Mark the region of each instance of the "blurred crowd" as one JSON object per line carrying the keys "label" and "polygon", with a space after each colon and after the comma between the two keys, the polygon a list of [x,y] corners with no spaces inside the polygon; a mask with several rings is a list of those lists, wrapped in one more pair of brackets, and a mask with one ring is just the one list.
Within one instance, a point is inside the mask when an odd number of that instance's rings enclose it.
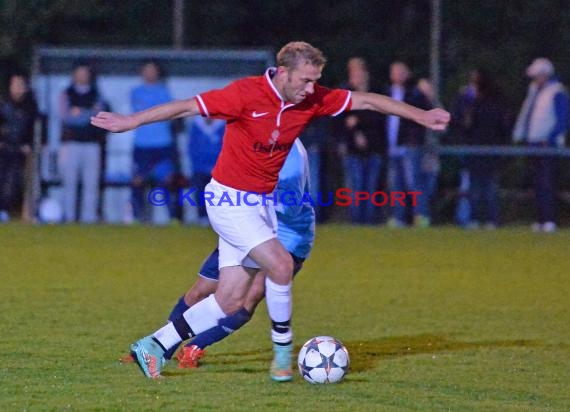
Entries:
{"label": "blurred crowd", "polygon": [[[421,192],[415,204],[378,207],[369,201],[352,203],[344,219],[358,225],[386,224],[390,228],[428,227],[433,223],[432,206],[437,188],[440,163],[437,149],[442,137],[429,132],[410,121],[369,111],[351,111],[336,118],[315,120],[300,136],[307,148],[311,175],[311,198],[317,199],[319,193],[344,187],[356,192]],[[553,64],[547,58],[536,58],[527,69],[528,91],[517,115],[510,112],[492,74],[481,68],[473,69],[448,109],[452,112],[452,123],[445,136],[446,143],[480,146],[500,146],[513,143],[530,147],[564,147],[569,120],[568,93],[556,74]],[[132,150],[132,172],[130,182],[129,222],[152,223],[151,205],[145,200],[150,187],[157,186],[174,190],[190,186],[201,192],[211,177],[210,173],[221,149],[225,125],[223,121],[197,117],[188,121],[162,122],[140,127],[135,131]],[[60,101],[61,137],[57,164],[62,196],[58,205],[61,209],[60,222],[92,224],[101,221],[101,192],[104,187],[106,133],[90,125],[90,118],[99,111],[111,109],[107,97],[100,94],[92,68],[85,62],[77,62],[72,71],[68,87],[61,91]],[[0,100],[0,223],[20,215],[31,177],[38,167],[33,163],[35,125],[41,117],[27,77],[21,73],[14,73],[9,79],[6,96]],[[454,218],[457,224],[469,229],[494,229],[502,225],[499,192],[502,164],[500,156],[464,155],[460,160]],[[389,65],[387,85],[378,84],[372,77],[366,61],[360,57],[351,57],[346,65],[347,77],[341,87],[356,91],[377,92],[424,109],[439,106],[429,78],[416,78],[406,62],[396,61]],[[532,178],[536,210],[533,231],[552,232],[557,229],[557,157],[529,155],[529,173]],[[140,84],[130,92],[131,111],[140,111],[172,100],[161,66],[156,61],[148,60],[140,68]],[[178,137],[186,134],[188,143],[183,149],[190,162],[190,171],[181,167]],[[205,207],[198,206],[196,224],[208,225]],[[331,211],[317,205],[317,216],[320,222],[331,217]],[[180,218],[181,212],[173,201],[168,212],[172,218]]]}
{"label": "blurred crowd", "polygon": [[[345,186],[355,191],[422,192],[415,205],[395,204],[392,208],[376,207],[370,202],[352,203],[349,218],[352,223],[368,225],[382,223],[393,228],[413,226],[422,228],[432,225],[432,208],[437,187],[440,164],[437,148],[441,143],[483,147],[515,144],[532,148],[560,148],[564,146],[569,119],[568,92],[557,77],[552,61],[545,58],[536,58],[526,69],[529,89],[517,115],[510,111],[500,88],[493,75],[482,68],[473,68],[448,109],[452,115],[451,126],[444,136],[437,136],[408,121],[392,116],[385,116],[369,111],[349,112],[334,122],[320,123],[321,131],[310,130],[309,148],[314,152],[325,153],[327,148],[323,143],[332,141],[343,166]],[[498,149],[494,154],[477,154],[460,156],[454,218],[456,223],[467,229],[495,229],[501,225],[499,193],[500,178],[505,162]],[[389,84],[382,86],[374,82],[364,59],[355,56],[347,62],[347,80],[343,87],[353,90],[377,92],[427,110],[438,105],[430,79],[414,77],[411,69],[404,62],[396,61],[389,66]],[[534,193],[535,205],[533,231],[555,232],[558,224],[557,207],[557,156],[528,155],[528,171]],[[329,175],[312,178],[319,185],[327,183]],[[311,164],[313,175],[324,169],[317,164]],[[333,140],[315,139],[313,135],[334,136]]]}

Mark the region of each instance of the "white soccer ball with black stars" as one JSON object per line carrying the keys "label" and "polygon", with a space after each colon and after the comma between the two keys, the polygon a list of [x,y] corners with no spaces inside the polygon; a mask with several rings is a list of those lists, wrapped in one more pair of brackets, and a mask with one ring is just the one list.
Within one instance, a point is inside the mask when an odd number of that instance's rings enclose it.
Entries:
{"label": "white soccer ball with black stars", "polygon": [[302,377],[309,382],[315,384],[322,384],[335,383],[341,381],[349,370],[349,355],[345,346],[338,340],[329,336],[317,336],[307,341],[301,349],[298,358],[298,365],[299,371]]}

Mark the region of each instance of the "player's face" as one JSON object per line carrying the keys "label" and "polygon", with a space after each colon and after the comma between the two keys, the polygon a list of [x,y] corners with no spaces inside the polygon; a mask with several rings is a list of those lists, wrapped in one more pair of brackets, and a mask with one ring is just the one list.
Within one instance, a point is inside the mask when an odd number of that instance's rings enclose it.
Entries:
{"label": "player's face", "polygon": [[285,69],[286,78],[283,89],[283,96],[285,100],[295,104],[302,102],[307,96],[314,93],[316,83],[321,76],[322,68],[306,63],[299,63],[294,69]]}

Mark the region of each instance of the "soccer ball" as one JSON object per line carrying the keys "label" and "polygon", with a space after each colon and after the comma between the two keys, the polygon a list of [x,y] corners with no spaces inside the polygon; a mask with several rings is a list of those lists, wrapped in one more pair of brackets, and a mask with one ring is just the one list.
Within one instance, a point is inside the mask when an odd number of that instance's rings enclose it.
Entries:
{"label": "soccer ball", "polygon": [[319,336],[311,339],[304,344],[300,351],[298,358],[298,366],[300,374],[304,379],[313,384],[318,383],[323,384],[340,382],[343,379],[349,368],[349,355],[347,349],[341,342],[334,338],[329,336]]}

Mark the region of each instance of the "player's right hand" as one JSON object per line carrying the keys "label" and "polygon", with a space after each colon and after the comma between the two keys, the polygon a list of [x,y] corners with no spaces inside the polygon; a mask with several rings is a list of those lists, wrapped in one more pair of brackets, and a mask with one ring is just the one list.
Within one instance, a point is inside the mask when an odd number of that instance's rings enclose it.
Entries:
{"label": "player's right hand", "polygon": [[95,116],[91,117],[91,124],[95,126],[109,131],[115,133],[125,132],[126,131],[131,130],[137,127],[136,121],[130,116],[126,115],[122,115],[117,113],[107,112],[102,111]]}
{"label": "player's right hand", "polygon": [[435,131],[444,131],[447,127],[450,121],[450,113],[440,108],[436,108],[431,110],[423,112],[423,117],[417,122],[428,128]]}

